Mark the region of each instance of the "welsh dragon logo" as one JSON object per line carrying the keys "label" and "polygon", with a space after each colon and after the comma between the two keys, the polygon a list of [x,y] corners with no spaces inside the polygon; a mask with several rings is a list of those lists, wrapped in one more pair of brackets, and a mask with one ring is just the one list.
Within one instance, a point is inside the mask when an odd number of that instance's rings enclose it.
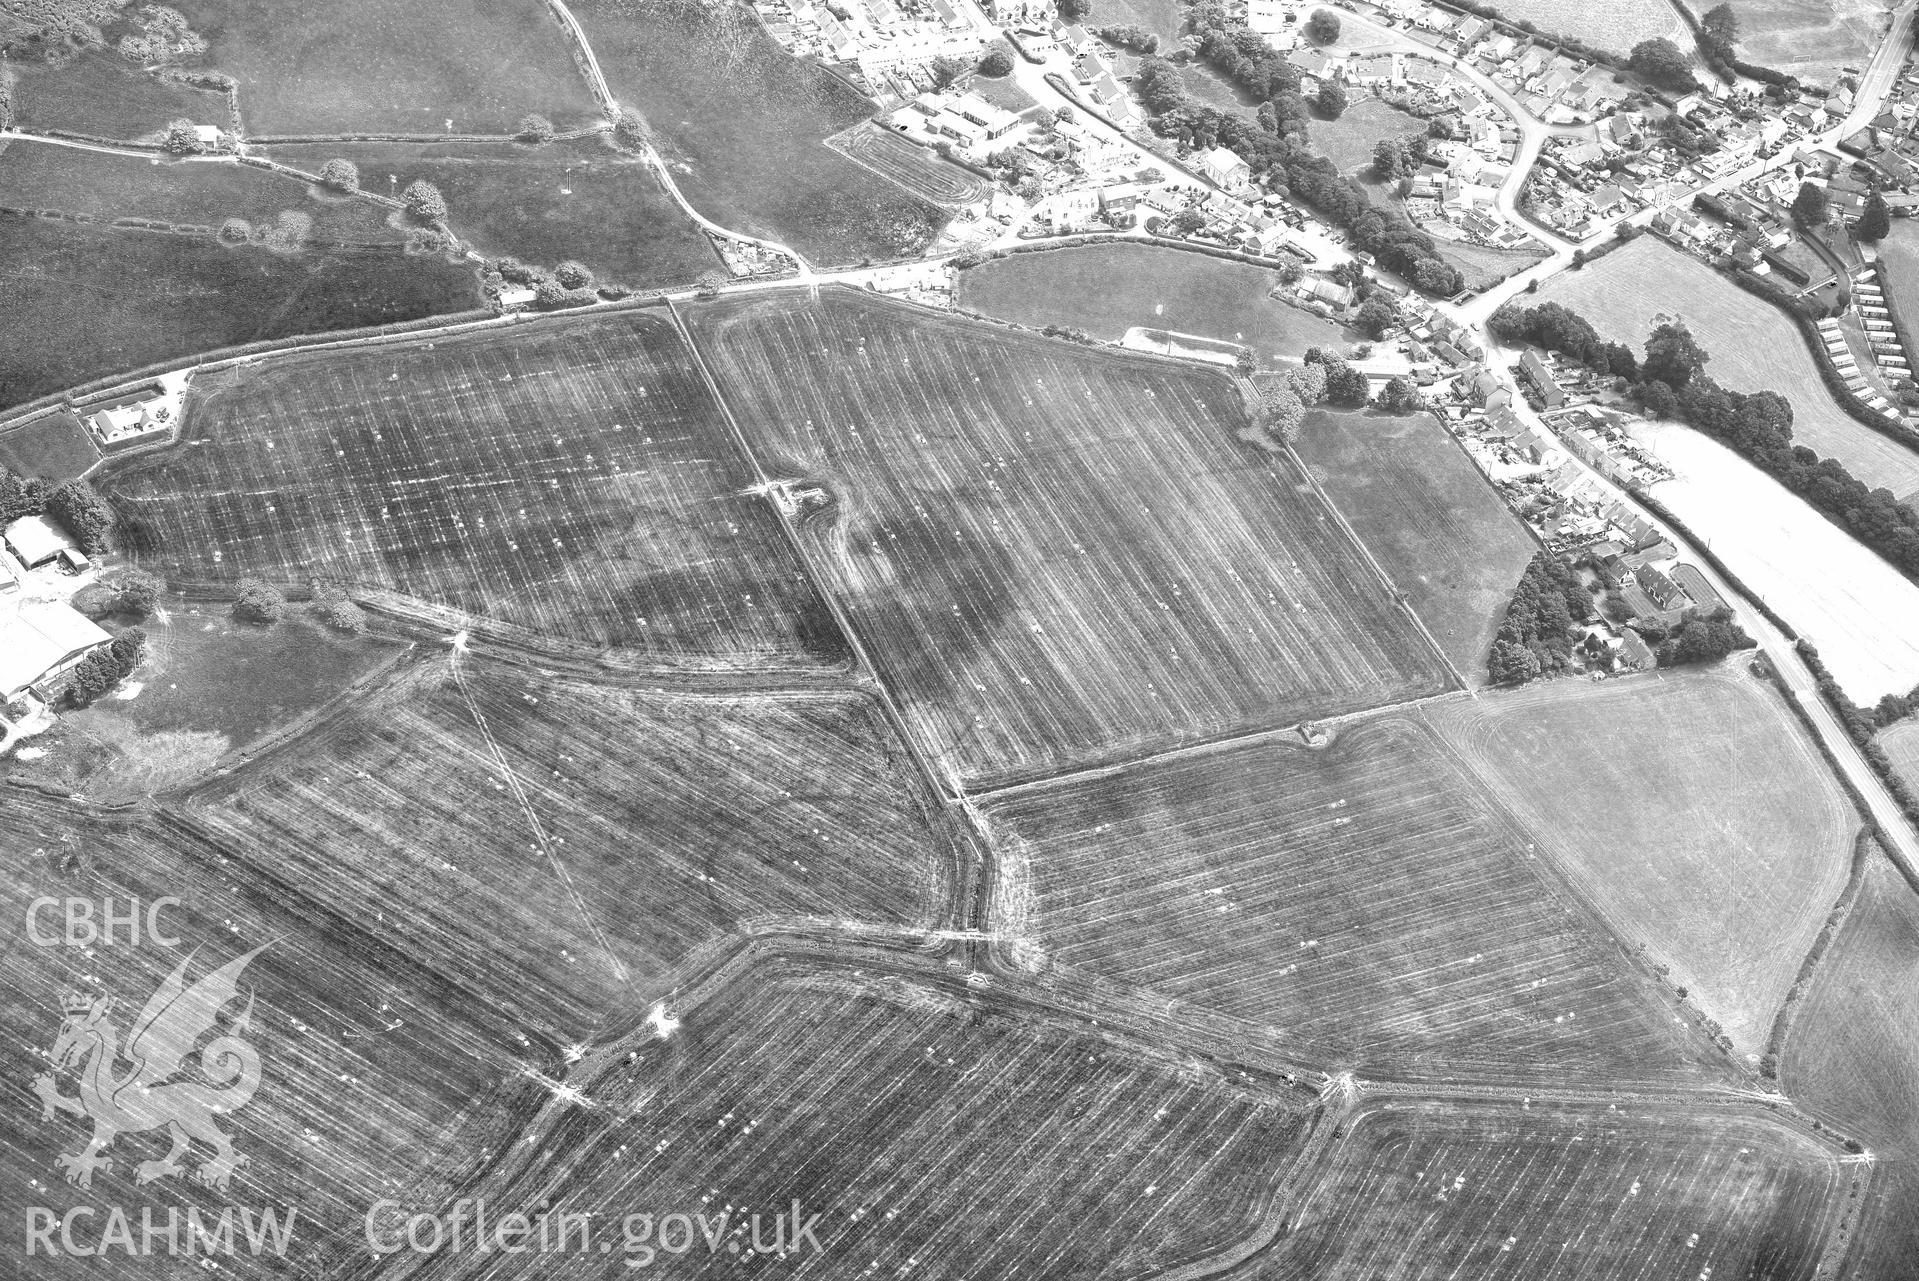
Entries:
{"label": "welsh dragon logo", "polygon": [[[261,1082],[259,1053],[242,1035],[250,1030],[254,1001],[199,1053],[198,1062],[206,1080],[175,1080],[201,1037],[214,1030],[220,1010],[237,997],[239,975],[268,944],[262,944],[188,986],[185,975],[194,954],[189,954],[155,990],[134,1022],[123,1051],[111,1016],[116,1003],[112,996],[93,998],[77,993],[62,999],[64,1020],[49,1054],[56,1072],[79,1066],[79,1093],[73,1097],[59,1093],[53,1072],[40,1073],[32,1085],[43,1106],[42,1120],[51,1120],[57,1111],[92,1120],[94,1131],[84,1150],[56,1157],[68,1183],[91,1188],[94,1172],[110,1170],[113,1159],[103,1154],[120,1134],[166,1129],[173,1145],[163,1159],[138,1162],[134,1180],[142,1185],[185,1172],[181,1161],[195,1139],[216,1149],[191,1176],[196,1182],[225,1192],[233,1173],[248,1161],[214,1122],[217,1116],[243,1108]],[[123,1057],[132,1065],[122,1073],[116,1070]]]}

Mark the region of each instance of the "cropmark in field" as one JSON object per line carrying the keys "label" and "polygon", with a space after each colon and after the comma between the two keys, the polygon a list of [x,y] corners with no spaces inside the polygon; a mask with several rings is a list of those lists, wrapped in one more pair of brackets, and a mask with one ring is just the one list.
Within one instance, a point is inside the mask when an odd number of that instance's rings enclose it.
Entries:
{"label": "cropmark in field", "polygon": [[997,851],[993,929],[1010,940],[1010,964],[1059,970],[1251,1024],[1265,1047],[1338,1069],[1610,1084],[1619,1079],[1700,1080],[1723,1070],[1705,1039],[1678,1029],[1649,975],[1636,972],[1614,942],[1558,896],[1527,843],[1423,724],[1394,715],[1349,725],[1324,749],[1261,742],[1193,752],[987,798],[984,814]]}
{"label": "cropmark in field", "polygon": [[1436,692],[1449,683],[1441,663],[1331,513],[1273,456],[1233,439],[1244,417],[1228,379],[1175,364],[1023,335],[832,290],[815,302],[789,297],[727,301],[689,311],[688,321],[765,476],[794,503],[802,536],[940,770],[986,785]]}
{"label": "cropmark in field", "polygon": [[196,381],[181,446],[109,476],[106,484],[148,548],[141,558],[178,580],[229,582],[251,575],[293,584],[324,572],[361,587],[404,593],[455,613],[443,621],[463,627],[469,614],[591,654],[609,646],[656,660],[709,667],[814,665],[842,660],[841,640],[765,504],[747,494],[752,479],[682,342],[661,312],[627,312],[511,330],[285,358]]}
{"label": "cropmark in field", "polygon": [[1771,688],[1732,669],[1598,684],[1556,681],[1424,711],[1429,720],[1523,817],[1555,863],[1621,938],[1650,952],[1704,1013],[1718,1022],[1744,1060],[1756,1062],[1796,972],[1845,882],[1858,818],[1837,782]]}

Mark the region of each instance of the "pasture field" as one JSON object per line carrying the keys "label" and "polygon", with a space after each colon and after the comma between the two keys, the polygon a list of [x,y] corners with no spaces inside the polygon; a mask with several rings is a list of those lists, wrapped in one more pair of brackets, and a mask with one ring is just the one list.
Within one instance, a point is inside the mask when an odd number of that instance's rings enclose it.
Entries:
{"label": "pasture field", "polygon": [[617,98],[643,115],[683,194],[702,214],[724,227],[789,245],[817,266],[914,255],[935,241],[949,214],[823,145],[823,140],[869,118],[876,105],[819,64],[795,59],[780,48],[747,5],[685,0],[589,0],[571,5]]}
{"label": "pasture field", "polygon": [[0,214],[0,375],[0,409],[102,376],[246,342],[417,319],[478,307],[478,282],[470,266],[438,256],[405,254],[399,247],[331,248],[313,246],[295,255],[251,247],[227,248],[210,236],[186,236]]}
{"label": "pasture field", "polygon": [[1601,683],[1556,681],[1425,710],[1428,720],[1526,821],[1546,853],[1624,941],[1646,949],[1751,1062],[1765,1047],[1773,1019],[1846,879],[1857,814],[1772,689],[1731,669]]}
{"label": "pasture field", "polygon": [[1836,82],[1845,67],[1863,70],[1885,36],[1885,16],[1893,6],[1886,0],[1730,0],[1740,23],[1739,53],[1747,60],[1791,73],[1807,80],[1828,85]]}
{"label": "pasture field", "polygon": [[1708,1042],[1679,1031],[1651,975],[1638,973],[1617,945],[1556,893],[1522,833],[1503,816],[1432,732],[1411,718],[1388,716],[1348,724],[1323,751],[1270,741],[1184,754],[986,800],[989,827],[998,849],[993,929],[1017,938],[1013,962],[1046,963],[1257,1025],[1299,1057],[1368,1074],[1421,1073],[1552,1081],[1696,1080],[1718,1071]]}
{"label": "pasture field", "polygon": [[1604,1281],[1632,1277],[1811,1278],[1845,1210],[1850,1175],[1837,1153],[1758,1112],[1693,1112],[1626,1102],[1614,1108],[1555,1106],[1535,1100],[1524,1104],[1396,1102],[1372,1106],[1348,1122],[1323,1178],[1293,1213],[1288,1236],[1244,1273],[1257,1281],[1424,1281],[1470,1277],[1478,1281]]}
{"label": "pasture field", "polygon": [[623,690],[539,676],[466,658],[425,661],[311,732],[190,794],[183,815],[205,839],[243,862],[265,862],[288,884],[350,913],[389,946],[431,953],[451,979],[553,1036],[575,1041],[637,1018],[662,992],[662,980],[697,947],[735,933],[802,927],[828,932],[852,922],[902,929],[939,926],[960,855],[874,699],[863,693],[689,695]]}
{"label": "pasture field", "polygon": [[1744,394],[1769,389],[1787,398],[1794,408],[1794,441],[1841,462],[1850,473],[1872,488],[1885,487],[1902,498],[1919,495],[1919,453],[1900,445],[1847,415],[1826,390],[1798,328],[1775,308],[1749,295],[1707,265],[1649,235],[1579,271],[1562,273],[1543,285],[1532,302],[1557,302],[1579,312],[1608,340],[1625,342],[1639,352],[1659,317],[1679,316],[1711,358],[1706,371],[1721,385]]}
{"label": "pasture field", "polygon": [[186,118],[228,129],[232,121],[227,95],[163,81],[109,50],[88,50],[64,67],[53,67],[43,61],[29,60],[9,64],[13,87],[13,113],[16,127],[131,141],[157,134],[173,119]]}
{"label": "pasture field", "polygon": [[1690,31],[1675,12],[1670,0],[1608,0],[1603,4],[1588,3],[1583,0],[1502,0],[1498,12],[1510,22],[1531,21],[1540,31],[1580,40],[1597,48],[1625,55],[1642,40],[1668,38],[1689,54],[1692,48]]}
{"label": "pasture field", "polygon": [[1426,414],[1392,417],[1367,412],[1310,411],[1297,439],[1296,451],[1365,545],[1381,562],[1456,668],[1473,684],[1485,683],[1486,657],[1511,593],[1538,545],[1436,418]]}
{"label": "pasture field", "polygon": [[1163,52],[1175,44],[1184,24],[1182,0],[1093,0],[1090,14],[1083,23],[1089,30],[1095,26],[1137,25],[1161,35]]}
{"label": "pasture field", "polygon": [[1097,338],[1117,342],[1134,326],[1170,330],[1246,345],[1269,367],[1293,364],[1311,345],[1341,349],[1361,336],[1332,322],[1268,298],[1280,281],[1275,270],[1157,245],[1103,244],[1011,255],[959,273],[958,304],[963,309],[1029,326],[1061,325],[1080,329]]}
{"label": "pasture field", "polygon": [[1816,646],[1838,682],[1855,702],[1870,707],[1888,692],[1906,693],[1919,681],[1919,586],[1818,510],[1715,440],[1679,423],[1630,421],[1628,433],[1674,470],[1675,479],[1658,483],[1650,492],[1715,549],[1735,574]]}
{"label": "pasture field", "polygon": [[1357,100],[1336,120],[1312,119],[1309,137],[1314,150],[1331,160],[1346,175],[1371,168],[1376,143],[1385,138],[1411,139],[1426,134],[1426,122],[1377,98],[1367,96]]}
{"label": "pasture field", "polygon": [[[916,196],[951,212],[991,195],[991,186],[985,179],[941,158],[891,130],[868,121],[826,140],[824,144]],[[1000,82],[981,76],[975,83],[1012,85],[1010,78]]]}
{"label": "pasture field", "polygon": [[310,221],[305,239],[325,245],[400,246],[406,239],[405,228],[390,220],[392,211],[372,201],[317,192],[307,184],[273,172],[236,164],[193,162],[155,163],[148,159],[19,141],[0,150],[0,207],[29,211],[52,211],[84,215],[107,223],[120,218],[138,218],[215,232],[229,216],[263,227],[276,226],[284,216],[293,215]]}
{"label": "pasture field", "polygon": [[166,619],[152,618],[142,624],[148,638],[144,662],[116,693],[86,708],[62,713],[52,730],[30,742],[47,754],[25,762],[16,757],[5,766],[10,776],[111,805],[178,788],[200,777],[228,752],[315,709],[397,654],[399,647],[365,636],[344,636],[296,614],[269,630],[235,623],[224,608],[168,601]]}
{"label": "pasture field", "polygon": [[331,0],[321,7],[293,0],[183,0],[175,6],[210,44],[199,65],[231,75],[238,83],[239,107],[248,135],[379,133],[509,133],[525,113],[541,113],[563,129],[585,124],[600,115],[599,105],[574,62],[573,45],[545,3],[534,0]]}
{"label": "pasture field", "polygon": [[0,464],[19,475],[44,477],[57,481],[78,477],[99,460],[100,454],[87,430],[77,414],[60,409],[38,415],[28,421],[17,424],[0,433]]}
{"label": "pasture field", "polygon": [[1906,719],[1876,735],[1878,742],[1886,751],[1896,772],[1910,787],[1919,788],[1919,721]]}
{"label": "pasture field", "polygon": [[753,480],[682,341],[660,311],[628,311],[455,337],[289,357],[196,380],[189,397],[181,445],[108,474],[103,484],[145,530],[143,558],[177,580],[230,582],[251,575],[299,585],[314,572],[407,595],[590,653],[613,647],[679,666],[808,666],[843,661],[842,641],[764,501],[744,492]]}
{"label": "pasture field", "polygon": [[[109,1205],[123,1208],[137,1232],[144,1207],[161,1230],[150,1258],[110,1250],[88,1261],[90,1274],[119,1281],[204,1274],[200,1259],[167,1258],[164,1230],[170,1208],[179,1214],[178,1248],[185,1250],[187,1206],[215,1218],[232,1206],[294,1208],[298,1216],[284,1261],[247,1259],[245,1236],[235,1226],[242,1258],[216,1258],[224,1276],[326,1275],[367,1251],[359,1226],[372,1200],[404,1188],[434,1198],[449,1194],[495,1142],[546,1097],[522,1070],[559,1071],[565,1051],[515,1011],[488,1006],[452,981],[421,948],[391,950],[361,928],[373,919],[338,910],[328,896],[306,897],[277,882],[260,864],[228,858],[160,819],[91,819],[65,804],[9,788],[0,899],[7,925],[0,957],[0,1003],[7,1029],[0,1060],[16,1098],[0,1118],[0,1158],[13,1176],[0,1185],[0,1214],[24,1224],[28,1207],[96,1207],[83,1242],[98,1240]],[[189,982],[263,943],[219,1023],[223,1029],[251,1009],[245,1039],[259,1052],[261,1083],[247,1104],[217,1122],[246,1161],[224,1193],[191,1184],[184,1173],[145,1186],[135,1181],[139,1161],[160,1159],[168,1147],[164,1133],[130,1132],[118,1135],[90,1189],[65,1184],[55,1157],[83,1149],[91,1126],[65,1113],[45,1121],[30,1089],[62,1024],[62,999],[71,992],[118,999],[108,1021],[126,1038],[146,1001],[190,951]],[[123,924],[113,947],[37,946],[28,938],[28,904],[41,895],[91,899],[97,921],[104,895],[122,917],[136,896],[143,910],[164,895],[179,899],[155,919],[179,944],[129,946]],[[74,1272],[73,1258],[28,1257],[17,1239],[7,1244],[7,1275],[27,1281],[55,1281]],[[58,906],[34,922],[43,937],[63,935]],[[214,1149],[197,1143],[184,1168],[195,1171]],[[68,1069],[56,1079],[61,1095],[76,1095],[76,1074]]]}
{"label": "pasture field", "polygon": [[[698,1003],[670,1009],[681,1025],[664,1041],[648,1028],[588,1059],[568,1075],[595,1105],[551,1108],[504,1154],[481,1186],[491,1204],[530,1204],[544,1196],[613,1224],[638,1205],[703,1210],[714,1224],[715,1250],[654,1260],[712,1276],[738,1274],[755,1211],[769,1239],[771,1214],[798,1202],[817,1219],[814,1241],[781,1260],[777,1275],[805,1278],[922,1277],[998,1281],[1037,1277],[1150,1276],[1230,1247],[1254,1231],[1308,1124],[1301,1096],[1243,1089],[1210,1070],[983,996],[875,972],[798,959],[761,962]],[[464,1256],[447,1276],[509,1278],[611,1276],[607,1263],[529,1254],[483,1261]]]}
{"label": "pasture field", "polygon": [[1860,896],[1813,979],[1783,1054],[1782,1081],[1794,1097],[1864,1143],[1874,1156],[1873,1196],[1861,1234],[1863,1255],[1849,1274],[1867,1281],[1891,1281],[1909,1274],[1912,1259],[1919,1258],[1919,1225],[1910,1208],[1919,1201],[1919,893],[1883,855],[1870,861]]}
{"label": "pasture field", "polygon": [[1907,219],[1895,220],[1890,234],[1878,245],[1880,259],[1886,268],[1880,275],[1903,321],[1909,324],[1919,321],[1919,226]]}
{"label": "pasture field", "polygon": [[490,258],[507,255],[550,267],[572,258],[593,269],[598,284],[620,283],[632,289],[689,284],[703,272],[722,265],[707,236],[680,210],[642,159],[622,154],[598,136],[535,148],[512,143],[326,144],[275,149],[278,158],[312,171],[336,154],[359,166],[363,186],[394,195],[418,178],[434,184],[448,201],[448,223],[462,239]]}
{"label": "pasture field", "polygon": [[801,533],[937,767],[981,786],[1433,693],[1449,684],[1440,662],[1317,497],[1281,470],[1288,462],[1233,439],[1244,419],[1227,378],[1164,361],[1023,335],[837,289],[812,302],[798,296],[730,299],[689,312],[689,322],[766,477],[786,483],[800,509]]}
{"label": "pasture field", "polygon": [[1543,250],[1503,249],[1462,242],[1436,241],[1436,250],[1442,259],[1460,271],[1467,289],[1485,289],[1518,272],[1534,266],[1546,256]]}

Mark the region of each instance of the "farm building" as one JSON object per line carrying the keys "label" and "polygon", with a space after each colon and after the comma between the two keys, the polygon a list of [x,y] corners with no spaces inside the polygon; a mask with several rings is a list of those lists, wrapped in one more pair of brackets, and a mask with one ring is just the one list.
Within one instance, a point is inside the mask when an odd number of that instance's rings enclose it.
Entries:
{"label": "farm building", "polygon": [[77,570],[84,568],[90,563],[80,550],[54,522],[44,516],[23,516],[6,526],[3,537],[7,548],[28,570],[63,561],[69,568]]}
{"label": "farm building", "polygon": [[111,640],[110,635],[64,602],[25,600],[0,603],[0,698],[11,701],[44,679],[69,669],[94,648]]}

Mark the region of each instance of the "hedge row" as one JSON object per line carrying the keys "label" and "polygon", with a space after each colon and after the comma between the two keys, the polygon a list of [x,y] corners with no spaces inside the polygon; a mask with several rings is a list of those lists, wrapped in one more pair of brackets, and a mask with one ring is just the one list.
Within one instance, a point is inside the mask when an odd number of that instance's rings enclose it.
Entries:
{"label": "hedge row", "polygon": [[1797,652],[1813,674],[1819,691],[1882,783],[1909,821],[1919,826],[1919,795],[1899,777],[1883,747],[1876,740],[1877,722],[1875,716],[1854,704],[1827,669],[1812,642],[1802,638],[1796,644]]}
{"label": "hedge row", "polygon": [[1814,942],[1803,960],[1794,982],[1776,1015],[1760,1065],[1761,1076],[1776,1080],[1797,1010],[1820,964],[1857,898],[1874,842],[1874,834],[1868,813],[1866,824],[1855,836],[1847,881]]}

